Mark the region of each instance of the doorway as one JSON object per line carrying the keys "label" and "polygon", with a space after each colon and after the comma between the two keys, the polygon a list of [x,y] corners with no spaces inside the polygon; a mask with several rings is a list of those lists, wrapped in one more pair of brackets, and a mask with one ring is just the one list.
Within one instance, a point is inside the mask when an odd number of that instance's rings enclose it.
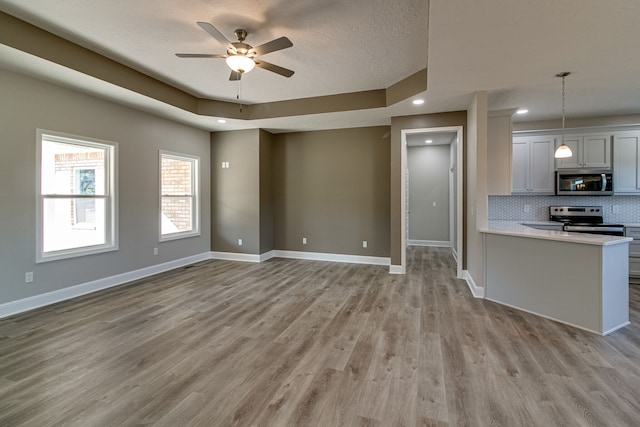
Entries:
{"label": "doorway", "polygon": [[[401,131],[402,145],[401,164],[401,265],[403,273],[406,272],[406,249],[410,240],[409,235],[411,219],[408,200],[409,194],[410,171],[408,167],[408,151],[410,146],[424,146],[429,139],[433,145],[447,145],[449,154],[447,161],[448,165],[448,182],[449,196],[447,201],[449,214],[448,223],[449,232],[446,241],[451,248],[457,264],[457,277],[462,279],[463,253],[463,205],[462,201],[463,191],[462,163],[463,155],[463,131],[462,126],[428,128],[418,129],[406,129]],[[434,245],[445,246],[445,240],[433,242],[426,242]],[[438,202],[429,200],[428,203],[437,207]]]}

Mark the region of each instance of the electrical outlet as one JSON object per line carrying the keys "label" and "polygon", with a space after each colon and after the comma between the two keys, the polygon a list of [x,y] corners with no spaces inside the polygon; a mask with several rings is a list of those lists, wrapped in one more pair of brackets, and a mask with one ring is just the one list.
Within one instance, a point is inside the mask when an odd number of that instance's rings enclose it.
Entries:
{"label": "electrical outlet", "polygon": [[158,249],[157,247],[153,249],[153,254],[154,256],[158,255]]}
{"label": "electrical outlet", "polygon": [[523,208],[523,211],[526,212],[530,212],[530,210],[531,206],[527,204],[525,204]]}
{"label": "electrical outlet", "polygon": [[368,242],[365,240],[363,240],[362,245],[363,248],[367,248],[368,246]]}
{"label": "electrical outlet", "polygon": [[436,202],[435,201],[432,203],[433,207],[436,207]]}
{"label": "electrical outlet", "polygon": [[25,283],[29,283],[33,282],[33,272],[26,272],[25,275]]}
{"label": "electrical outlet", "polygon": [[238,239],[238,245],[241,246],[243,245],[243,239]]}
{"label": "electrical outlet", "polygon": [[304,237],[302,239],[302,244],[305,245],[307,244],[307,239],[308,238]]}

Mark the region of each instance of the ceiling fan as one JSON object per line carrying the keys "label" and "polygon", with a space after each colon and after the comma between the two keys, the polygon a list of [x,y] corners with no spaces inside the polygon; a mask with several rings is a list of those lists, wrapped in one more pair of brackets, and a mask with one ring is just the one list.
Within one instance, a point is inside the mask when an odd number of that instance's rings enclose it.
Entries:
{"label": "ceiling fan", "polygon": [[242,74],[250,71],[256,66],[286,77],[291,77],[294,73],[294,71],[284,68],[256,58],[258,56],[267,54],[276,51],[288,48],[293,46],[292,42],[286,37],[281,37],[258,46],[254,47],[244,42],[248,34],[246,30],[242,29],[236,29],[235,34],[238,40],[237,42],[231,42],[218,30],[212,24],[205,22],[196,22],[199,26],[228,49],[226,54],[204,54],[176,53],[176,56],[183,58],[225,58],[227,64],[232,70],[229,80],[233,81],[237,81],[241,79]]}

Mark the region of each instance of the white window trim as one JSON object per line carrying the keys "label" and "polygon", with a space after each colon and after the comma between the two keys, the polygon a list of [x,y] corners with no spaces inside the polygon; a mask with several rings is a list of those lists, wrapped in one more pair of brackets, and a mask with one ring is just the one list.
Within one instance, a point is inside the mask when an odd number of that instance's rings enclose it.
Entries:
{"label": "white window trim", "polygon": [[[201,236],[200,221],[200,157],[186,154],[163,150],[159,150],[158,165],[158,185],[159,189],[158,214],[158,224],[159,242],[163,242],[192,237]],[[192,162],[193,167],[192,182],[193,194],[194,192],[193,200],[192,219],[193,229],[189,231],[173,233],[164,235],[162,233],[162,161],[163,157],[166,157],[178,160]]]}
{"label": "white window trim", "polygon": [[[41,263],[95,254],[115,251],[119,250],[118,227],[118,143],[116,142],[68,134],[41,129],[37,129],[36,146],[36,263]],[[60,142],[93,147],[107,148],[106,152],[108,157],[105,172],[105,194],[104,198],[106,205],[105,232],[107,239],[106,244],[74,248],[43,253],[43,229],[42,206],[45,196],[42,195],[41,181],[42,163],[42,138],[45,136],[50,140],[56,140]]]}

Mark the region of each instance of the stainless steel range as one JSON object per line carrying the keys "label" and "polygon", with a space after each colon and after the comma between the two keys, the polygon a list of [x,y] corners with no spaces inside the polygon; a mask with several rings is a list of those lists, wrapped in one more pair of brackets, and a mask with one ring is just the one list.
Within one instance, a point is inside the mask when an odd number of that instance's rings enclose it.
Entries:
{"label": "stainless steel range", "polygon": [[603,210],[602,206],[549,206],[550,221],[563,222],[563,231],[572,232],[620,236],[624,236],[624,225],[604,223]]}

